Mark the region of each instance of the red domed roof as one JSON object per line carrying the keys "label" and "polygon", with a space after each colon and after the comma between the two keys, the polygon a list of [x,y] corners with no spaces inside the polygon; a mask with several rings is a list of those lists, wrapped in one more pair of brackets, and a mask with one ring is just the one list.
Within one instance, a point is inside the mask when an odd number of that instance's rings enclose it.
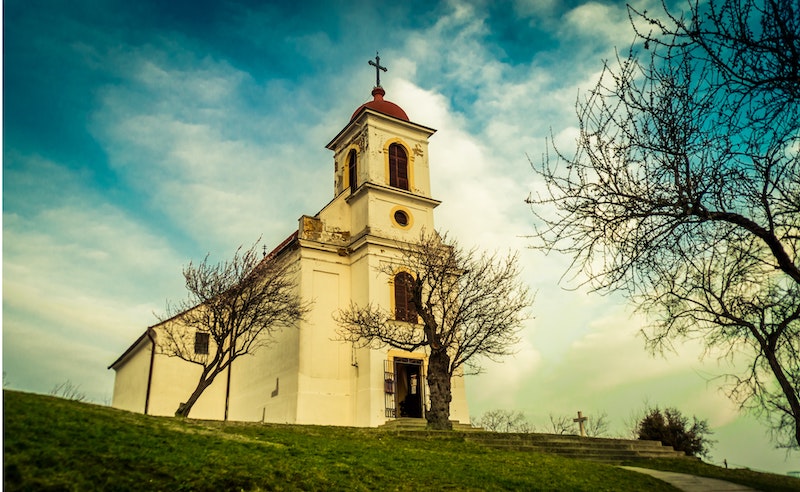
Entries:
{"label": "red domed roof", "polygon": [[408,117],[404,110],[397,105],[389,101],[383,99],[385,92],[383,88],[378,86],[373,89],[372,94],[374,99],[360,106],[353,114],[351,118],[351,122],[365,107],[373,110],[402,120],[409,121]]}

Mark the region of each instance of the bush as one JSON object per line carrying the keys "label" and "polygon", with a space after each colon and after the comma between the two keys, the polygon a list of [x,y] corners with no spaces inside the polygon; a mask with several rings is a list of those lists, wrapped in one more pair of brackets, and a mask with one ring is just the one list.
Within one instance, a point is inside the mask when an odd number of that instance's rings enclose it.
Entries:
{"label": "bush", "polygon": [[706,456],[713,442],[706,437],[712,433],[706,420],[699,420],[693,416],[693,424],[689,427],[689,420],[685,417],[676,408],[667,408],[662,411],[657,408],[646,411],[648,412],[637,424],[638,440],[657,440],[679,451],[683,451],[689,456]]}

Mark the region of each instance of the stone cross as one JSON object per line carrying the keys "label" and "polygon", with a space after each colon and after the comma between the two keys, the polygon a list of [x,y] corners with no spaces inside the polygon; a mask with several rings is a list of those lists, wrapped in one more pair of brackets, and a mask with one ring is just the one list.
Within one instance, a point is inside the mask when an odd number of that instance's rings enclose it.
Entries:
{"label": "stone cross", "polygon": [[585,424],[584,424],[588,419],[587,417],[583,416],[582,412],[578,410],[578,417],[572,420],[575,422],[579,424],[579,429],[581,438],[586,436],[585,428]]}
{"label": "stone cross", "polygon": [[376,70],[376,86],[380,88],[380,70],[387,72],[387,67],[380,66],[380,58],[377,52],[376,53],[375,61],[369,60],[369,65],[374,66]]}

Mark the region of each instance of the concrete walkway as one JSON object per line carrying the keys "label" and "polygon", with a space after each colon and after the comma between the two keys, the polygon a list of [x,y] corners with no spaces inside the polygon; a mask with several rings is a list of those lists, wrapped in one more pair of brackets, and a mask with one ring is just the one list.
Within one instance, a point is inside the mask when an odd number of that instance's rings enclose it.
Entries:
{"label": "concrete walkway", "polygon": [[686,474],[626,466],[622,466],[621,468],[649,475],[668,483],[673,486],[685,492],[746,492],[756,490],[749,487],[716,479],[695,476]]}

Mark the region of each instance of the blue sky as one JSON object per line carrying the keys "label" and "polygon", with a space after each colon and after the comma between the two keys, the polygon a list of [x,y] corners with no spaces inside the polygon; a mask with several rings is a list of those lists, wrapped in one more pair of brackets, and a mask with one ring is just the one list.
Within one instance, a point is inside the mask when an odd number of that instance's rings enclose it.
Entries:
{"label": "blue sky", "polygon": [[[708,420],[715,431],[714,461],[780,472],[799,469],[798,456],[771,449],[766,429],[737,411],[718,388],[726,366],[694,344],[678,345],[674,354],[650,357],[636,331],[648,321],[617,297],[590,294],[562,276],[569,259],[527,249],[534,222],[524,199],[542,186],[530,170],[526,155],[538,161],[550,134],[563,149],[575,145],[574,101],[595,82],[604,62],[633,41],[626,10],[619,2],[496,1],[400,2],[334,1],[285,2],[5,1],[3,152],[3,369],[8,387],[43,393],[69,378],[98,403],[110,400],[114,374],[105,368],[163,311],[166,300],[182,298],[181,266],[208,253],[219,260],[261,236],[268,245],[278,243],[295,228],[301,214],[314,214],[333,197],[332,154],[323,147],[347,123],[353,111],[370,98],[375,72],[366,62],[380,49],[386,98],[402,106],[412,121],[437,129],[430,146],[433,196],[443,202],[436,212],[436,224],[469,246],[519,250],[526,279],[538,295],[517,355],[467,381],[472,415],[497,408],[522,410],[544,432],[550,415],[608,412],[614,434],[624,434],[627,421],[646,404],[675,407]],[[656,10],[655,2],[641,1],[636,6]]]}

